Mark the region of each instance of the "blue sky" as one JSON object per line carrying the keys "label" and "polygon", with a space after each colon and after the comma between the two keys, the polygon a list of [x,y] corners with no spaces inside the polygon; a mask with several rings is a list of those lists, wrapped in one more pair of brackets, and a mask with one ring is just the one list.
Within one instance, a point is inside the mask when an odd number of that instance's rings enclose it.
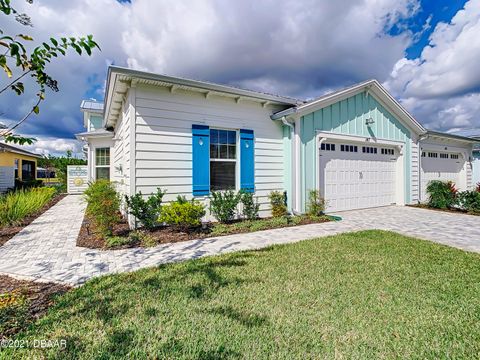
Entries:
{"label": "blue sky", "polygon": [[[31,5],[21,0],[13,0],[17,7],[31,15],[34,27],[26,30],[12,21],[2,21],[2,28],[11,33],[29,32],[36,40],[43,41],[52,36],[93,34],[102,49],[90,58],[70,55],[55,62],[49,69],[59,82],[60,92],[48,95],[39,115],[29,120],[19,131],[40,139],[31,149],[41,152],[60,153],[69,148],[80,151],[80,144],[74,140],[73,134],[82,131],[82,116],[78,107],[83,98],[102,99],[107,65],[113,64],[171,75],[205,80],[301,98],[310,98],[370,78],[377,78],[424,125],[434,130],[449,131],[480,126],[480,72],[477,64],[480,54],[480,1],[356,0],[319,1],[315,0],[245,0],[241,2],[218,0],[161,0],[153,2],[146,0],[118,1],[114,0],[36,1]],[[9,93],[0,104],[0,122],[10,122],[21,117],[32,104],[32,94],[22,97]]]}

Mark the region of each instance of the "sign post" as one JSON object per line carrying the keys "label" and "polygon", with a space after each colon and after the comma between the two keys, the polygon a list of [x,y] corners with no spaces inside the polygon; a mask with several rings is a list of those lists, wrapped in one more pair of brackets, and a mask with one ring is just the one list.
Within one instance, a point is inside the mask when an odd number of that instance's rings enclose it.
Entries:
{"label": "sign post", "polygon": [[88,186],[88,176],[87,165],[67,165],[67,192],[70,194],[81,194],[85,191]]}

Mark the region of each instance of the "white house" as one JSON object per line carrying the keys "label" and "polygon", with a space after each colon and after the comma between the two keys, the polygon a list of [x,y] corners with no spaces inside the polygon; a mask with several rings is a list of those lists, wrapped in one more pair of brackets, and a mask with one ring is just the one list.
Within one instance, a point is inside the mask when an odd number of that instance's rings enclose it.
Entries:
{"label": "white house", "polygon": [[401,106],[376,80],[370,80],[316,99],[308,101],[221,85],[111,66],[108,71],[106,92],[103,104],[90,101],[81,102],[86,132],[76,135],[87,142],[90,179],[107,178],[115,181],[121,194],[151,193],[159,187],[167,190],[166,201],[170,201],[181,195],[207,201],[210,191],[230,188],[255,192],[261,204],[261,216],[269,215],[268,195],[272,190],[286,191],[290,211],[304,212],[309,190],[319,189],[327,201],[330,212],[396,204],[402,205],[426,200],[425,185],[432,179],[453,180],[461,190],[472,188],[472,150],[475,139],[428,131]]}

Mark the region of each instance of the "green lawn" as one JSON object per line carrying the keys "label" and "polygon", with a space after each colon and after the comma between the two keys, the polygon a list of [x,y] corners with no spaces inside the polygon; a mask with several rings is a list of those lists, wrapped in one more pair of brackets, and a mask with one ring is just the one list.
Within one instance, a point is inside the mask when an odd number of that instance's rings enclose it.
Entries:
{"label": "green lawn", "polygon": [[172,358],[201,359],[236,358],[262,359],[329,358],[361,359],[382,358],[480,358],[480,255],[382,231],[365,231],[307,241],[255,251],[243,252],[147,269],[133,273],[98,278],[63,296],[48,314],[17,339],[67,339],[68,345],[64,351],[8,350],[2,354],[4,358],[42,356],[60,358]]}

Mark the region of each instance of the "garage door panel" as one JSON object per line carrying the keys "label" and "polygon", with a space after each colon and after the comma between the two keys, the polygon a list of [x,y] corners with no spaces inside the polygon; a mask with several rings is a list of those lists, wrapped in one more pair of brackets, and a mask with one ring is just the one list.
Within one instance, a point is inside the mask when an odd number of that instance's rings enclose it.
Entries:
{"label": "garage door panel", "polygon": [[421,200],[425,202],[428,198],[426,190],[429,182],[434,180],[445,181],[453,181],[459,189],[460,187],[460,176],[465,164],[465,160],[460,155],[456,156],[459,158],[452,158],[451,154],[449,154],[448,158],[440,158],[439,153],[437,153],[437,157],[430,157],[425,155],[433,153],[431,152],[424,152],[425,156],[422,156],[421,161]]}
{"label": "garage door panel", "polygon": [[327,201],[327,211],[331,212],[389,205],[395,202],[396,176],[396,157],[381,155],[379,149],[377,154],[371,153],[363,153],[362,148],[358,147],[359,152],[342,152],[337,144],[336,151],[321,151],[320,162],[320,182],[323,195]]}

